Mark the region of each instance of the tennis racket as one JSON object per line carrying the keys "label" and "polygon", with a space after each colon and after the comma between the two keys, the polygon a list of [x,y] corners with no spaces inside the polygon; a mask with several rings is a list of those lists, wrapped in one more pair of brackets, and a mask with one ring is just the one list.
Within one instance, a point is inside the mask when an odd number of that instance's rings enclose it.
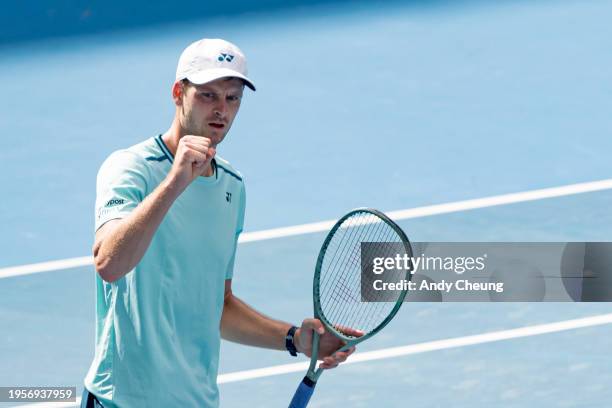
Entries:
{"label": "tennis racket", "polygon": [[[380,211],[367,208],[360,208],[351,211],[345,215],[334,225],[324,241],[317,260],[313,284],[314,317],[320,320],[327,330],[346,344],[336,351],[345,351],[353,346],[370,338],[388,324],[398,311],[406,295],[407,290],[385,293],[384,302],[364,302],[361,282],[363,263],[362,253],[363,243],[367,244],[370,252],[388,253],[391,246],[394,254],[406,255],[412,260],[412,250],[409,240],[399,226]],[[306,375],[297,389],[288,408],[302,408],[307,406],[323,368],[317,368],[320,335],[314,330],[312,345],[312,354],[309,368]],[[364,335],[356,337],[344,333],[343,328],[359,329]],[[403,279],[410,280],[411,276],[412,262],[403,275]],[[374,290],[366,286],[365,290]]]}

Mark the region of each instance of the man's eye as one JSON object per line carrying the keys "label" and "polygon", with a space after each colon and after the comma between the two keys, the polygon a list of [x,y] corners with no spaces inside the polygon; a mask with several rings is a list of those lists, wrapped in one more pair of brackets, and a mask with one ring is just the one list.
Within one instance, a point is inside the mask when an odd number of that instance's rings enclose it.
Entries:
{"label": "man's eye", "polygon": [[228,101],[234,102],[240,100],[240,97],[238,96],[233,95],[229,95],[227,98]]}
{"label": "man's eye", "polygon": [[201,96],[208,99],[212,99],[214,96],[214,94],[209,92],[204,92],[200,93]]}

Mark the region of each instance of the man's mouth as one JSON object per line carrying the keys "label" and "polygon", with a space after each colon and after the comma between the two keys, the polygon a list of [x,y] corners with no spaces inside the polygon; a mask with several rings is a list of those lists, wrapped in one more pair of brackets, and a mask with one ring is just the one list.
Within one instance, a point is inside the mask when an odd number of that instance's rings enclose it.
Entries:
{"label": "man's mouth", "polygon": [[210,126],[217,129],[223,129],[225,126],[225,124],[212,122],[208,124]]}

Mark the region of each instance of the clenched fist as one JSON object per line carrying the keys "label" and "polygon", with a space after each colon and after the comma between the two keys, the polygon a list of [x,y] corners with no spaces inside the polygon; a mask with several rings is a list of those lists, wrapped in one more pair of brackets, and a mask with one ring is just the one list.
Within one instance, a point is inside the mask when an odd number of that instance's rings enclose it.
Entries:
{"label": "clenched fist", "polygon": [[180,139],[176,152],[173,165],[169,175],[177,187],[184,189],[196,178],[205,174],[210,167],[212,159],[216,155],[216,150],[210,139],[202,136],[186,135]]}

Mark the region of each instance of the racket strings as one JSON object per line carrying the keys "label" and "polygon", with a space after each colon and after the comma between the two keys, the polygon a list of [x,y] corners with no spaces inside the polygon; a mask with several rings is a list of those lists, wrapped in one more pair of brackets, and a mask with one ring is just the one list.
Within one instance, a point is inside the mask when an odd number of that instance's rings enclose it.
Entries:
{"label": "racket strings", "polygon": [[[354,248],[355,239],[359,237],[359,232],[357,228],[351,228],[350,219],[345,221],[341,227],[336,232],[332,240],[329,244],[321,270],[322,273],[321,292],[322,309],[330,322],[338,326],[342,323],[338,315],[338,309],[347,303],[347,296],[343,296],[343,292],[340,288],[350,287],[350,283],[344,283],[347,279],[348,271],[355,268],[356,264],[355,247]],[[342,262],[347,267],[340,271],[340,276],[337,276],[338,268]],[[336,282],[342,282],[343,286],[336,285]],[[346,300],[342,303],[338,300]],[[356,329],[362,329],[359,327],[353,327]],[[331,257],[327,255],[331,253]]]}
{"label": "racket strings", "polygon": [[[379,303],[366,304],[367,308],[361,301],[361,262],[360,258],[361,252],[361,241],[360,241],[353,245],[353,250],[350,255],[352,260],[358,260],[352,264],[353,268],[347,268],[352,274],[352,281],[351,289],[355,295],[356,301],[348,304],[344,303],[337,318],[341,325],[352,326],[369,333],[377,324],[373,327],[369,327],[377,321],[377,317],[385,310],[385,304]],[[374,241],[385,238],[380,236],[385,224],[381,222],[370,224],[369,228],[362,232],[363,236],[367,236]],[[363,326],[365,322],[370,323],[370,326]]]}
{"label": "racket strings", "polygon": [[[329,289],[332,283],[335,283],[334,279],[344,281],[351,270],[360,266],[360,249],[355,244],[364,233],[350,223],[346,221],[338,230],[333,240],[329,244],[325,261],[323,267],[328,273],[323,274],[323,284],[325,289]],[[344,266],[339,277],[337,275],[338,268]],[[370,233],[372,227],[372,223],[370,223],[366,233]],[[330,258],[328,255],[329,253],[334,253]]]}
{"label": "racket strings", "polygon": [[[394,307],[394,303],[380,302],[373,303],[369,303],[369,308],[362,308],[361,313],[356,317],[361,321],[365,321],[370,323],[375,327],[383,321]],[[387,229],[385,234],[376,238],[380,240],[379,245],[374,245],[374,249],[375,253],[382,252],[387,242],[392,242],[395,234],[393,230]],[[365,285],[365,299],[374,299],[378,296],[371,285]],[[397,298],[391,300],[395,302]],[[394,234],[390,234],[392,230]]]}
{"label": "racket strings", "polygon": [[[322,273],[322,285],[321,298],[330,301],[335,299],[334,295],[330,296],[326,293],[330,289],[337,292],[336,282],[344,282],[348,274],[351,270],[359,265],[357,249],[354,242],[359,238],[359,232],[357,228],[352,228],[353,226],[348,219],[345,221],[337,231],[329,245],[326,254],[322,268],[322,272],[327,271],[330,273]],[[341,271],[341,275],[337,276],[336,272],[342,263],[346,267]],[[331,309],[329,314],[333,316],[337,309]],[[334,254],[329,258],[326,256],[330,253]],[[330,262],[326,265],[328,258]],[[332,305],[337,306],[338,302]]]}
{"label": "racket strings", "polygon": [[[333,299],[333,296],[328,296],[327,291],[334,287],[331,282],[334,282],[335,275],[331,273],[323,273],[323,271],[335,271],[337,268],[339,263],[343,261],[342,254],[346,255],[348,254],[347,249],[352,247],[353,239],[357,234],[357,229],[350,229],[345,222],[336,232],[333,239],[330,242],[328,246],[323,264],[321,268],[322,274],[320,278],[322,282],[320,286],[322,288],[321,293],[322,300],[329,300]],[[333,254],[329,258],[328,256],[329,252]],[[343,275],[337,280],[344,279]],[[349,260],[356,258],[349,256]],[[348,237],[346,236],[348,231],[350,231]],[[333,248],[333,253],[331,252]]]}
{"label": "racket strings", "polygon": [[[384,302],[369,303],[373,307],[363,308],[362,312],[358,317],[360,320],[370,322],[376,326],[386,318],[394,306],[394,303]],[[395,231],[388,229],[387,228],[385,236],[380,237],[380,243],[374,246],[375,249],[375,253],[384,252],[384,246],[395,238]],[[365,299],[376,299],[378,295],[371,285],[365,285]],[[389,300],[395,302],[399,296],[399,295]]]}
{"label": "racket strings", "polygon": [[329,322],[340,331],[346,328],[357,329],[367,333],[378,327],[395,306],[394,299],[387,302],[366,302],[361,300],[364,294],[369,299],[376,298],[373,287],[366,286],[363,294],[361,284],[361,273],[362,269],[361,256],[361,242],[369,242],[374,253],[384,252],[384,245],[389,242],[402,242],[401,238],[393,228],[378,217],[370,213],[357,213],[344,221],[334,234],[328,245],[320,268],[321,272],[319,283],[321,310]]}
{"label": "racket strings", "polygon": [[[373,329],[377,325],[375,320],[383,313],[386,305],[381,303],[363,304],[360,299],[361,295],[361,290],[360,279],[353,279],[350,289],[353,293],[353,302],[338,302],[335,309],[330,310],[330,315],[335,315],[333,320],[337,320],[339,325],[353,327],[367,332]],[[374,231],[370,228],[363,233],[375,239],[380,239],[381,223],[379,223]],[[360,278],[355,274],[360,272],[360,262],[352,262],[352,268],[349,269],[352,273],[353,278]],[[351,255],[351,259],[355,260],[360,254],[359,246],[354,245],[354,251]],[[340,299],[346,299],[346,295]],[[342,308],[338,308],[341,304]]]}

